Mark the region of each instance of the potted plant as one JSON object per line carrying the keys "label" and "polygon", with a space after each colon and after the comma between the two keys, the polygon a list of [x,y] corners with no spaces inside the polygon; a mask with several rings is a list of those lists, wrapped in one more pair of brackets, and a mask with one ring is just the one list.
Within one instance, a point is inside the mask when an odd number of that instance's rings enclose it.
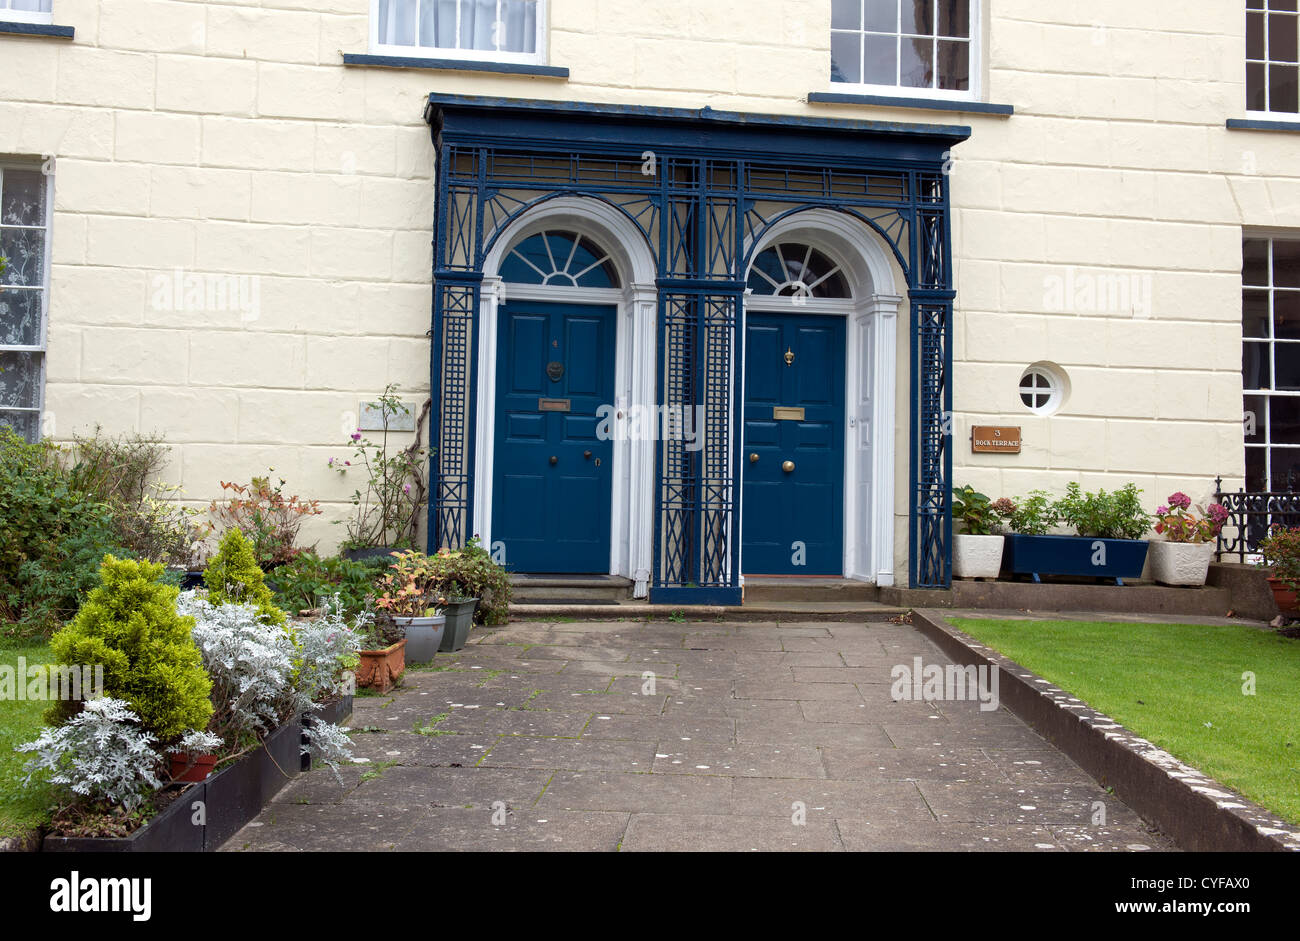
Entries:
{"label": "potted plant", "polygon": [[408,641],[391,617],[386,616],[375,619],[362,633],[361,648],[358,652],[359,661],[357,666],[355,680],[357,687],[373,689],[379,693],[384,693],[399,681],[405,671],[405,651]]}
{"label": "potted plant", "polygon": [[1270,569],[1268,580],[1280,613],[1293,616],[1300,614],[1300,602],[1297,597],[1297,591],[1300,587],[1300,527],[1288,528],[1279,524],[1274,526],[1267,537],[1260,541],[1259,549],[1265,559],[1262,565]]}
{"label": "potted plant", "polygon": [[396,554],[387,574],[378,581],[378,588],[382,594],[375,602],[376,606],[388,614],[404,633],[408,642],[406,656],[412,663],[432,661],[442,642],[446,619],[438,606],[446,603],[446,598],[439,595],[429,564],[429,557],[413,550]]}
{"label": "potted plant", "polygon": [[[1015,573],[1030,574],[1037,583],[1043,574],[1108,578],[1122,586],[1124,578],[1134,579],[1142,575],[1149,544],[1140,538],[1150,528],[1150,518],[1141,506],[1136,485],[1130,484],[1115,492],[1083,492],[1078,483],[1070,483],[1064,496],[1049,504],[1045,492],[1035,491],[1030,500],[1022,501],[1010,520],[1016,535],[1007,540],[1005,555],[1007,569]],[[1074,535],[1054,535],[1046,532],[1057,523],[1074,529]]]}
{"label": "potted plant", "polygon": [[1203,509],[1199,507],[1200,517],[1190,512],[1191,498],[1181,492],[1176,492],[1168,497],[1168,504],[1157,507],[1155,531],[1165,539],[1150,542],[1152,577],[1161,584],[1183,586],[1204,586],[1215,549],[1215,541],[1228,516],[1228,510],[1216,502]]}
{"label": "potted plant", "polygon": [[439,647],[439,652],[457,652],[465,647],[473,624],[474,616],[479,601],[478,597],[464,597],[458,585],[453,585],[453,590],[449,595],[443,608],[446,624],[441,645]]}
{"label": "potted plant", "polygon": [[312,550],[297,547],[296,543],[301,529],[308,517],[323,514],[318,501],[305,501],[294,495],[286,497],[283,493],[284,479],[273,485],[269,475],[264,477],[254,477],[248,485],[222,481],[221,488],[233,495],[222,503],[212,499],[208,512],[213,520],[205,525],[207,534],[238,529],[249,541],[257,564],[265,571],[270,571],[295,559],[300,553]]}
{"label": "potted plant", "polygon": [[428,451],[420,446],[419,435],[409,447],[389,453],[389,415],[410,414],[410,409],[396,395],[397,386],[390,384],[376,402],[384,417],[384,429],[379,443],[364,438],[360,427],[350,435],[355,449],[350,459],[331,458],[327,465],[342,476],[364,469],[366,477],[365,487],[354,490],[351,501],[356,509],[354,517],[347,523],[347,536],[341,547],[342,556],[353,561],[387,556],[397,549],[414,548],[426,495],[425,462]]}
{"label": "potted plant", "polygon": [[995,502],[968,485],[953,491],[954,542],[953,547],[953,576],[959,578],[996,578],[1001,570],[1004,541],[1001,531],[1001,521],[1011,515],[1015,508],[1011,501],[1003,498]]}

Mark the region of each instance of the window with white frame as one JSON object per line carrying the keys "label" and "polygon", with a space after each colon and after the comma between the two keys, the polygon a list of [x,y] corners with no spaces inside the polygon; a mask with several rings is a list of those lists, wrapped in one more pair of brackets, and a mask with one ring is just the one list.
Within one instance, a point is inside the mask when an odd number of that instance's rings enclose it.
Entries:
{"label": "window with white frame", "polygon": [[52,0],[0,0],[0,21],[52,24]]}
{"label": "window with white frame", "polygon": [[50,178],[39,165],[0,163],[0,256],[5,259],[4,271],[0,272],[0,424],[11,428],[30,442],[40,438],[44,388],[46,321],[49,285],[49,258]]}
{"label": "window with white frame", "polygon": [[1243,370],[1246,483],[1247,491],[1300,491],[1300,239],[1246,238],[1243,243]]}
{"label": "window with white frame", "polygon": [[864,87],[878,93],[933,95],[939,97],[971,98],[975,90],[976,58],[975,22],[978,0],[832,0],[831,77],[834,84]]}
{"label": "window with white frame", "polygon": [[1300,18],[1296,0],[1246,0],[1247,77],[1247,110],[1259,113],[1294,115],[1300,114]]}
{"label": "window with white frame", "polygon": [[545,49],[545,0],[371,0],[371,51],[394,55],[528,63],[542,63]]}

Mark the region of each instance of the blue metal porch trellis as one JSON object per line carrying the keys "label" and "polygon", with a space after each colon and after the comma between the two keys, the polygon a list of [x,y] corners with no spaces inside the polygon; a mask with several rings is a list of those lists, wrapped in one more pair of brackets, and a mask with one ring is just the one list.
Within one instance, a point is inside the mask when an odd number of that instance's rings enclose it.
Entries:
{"label": "blue metal porch trellis", "polygon": [[425,109],[438,156],[431,375],[434,403],[428,545],[458,547],[473,533],[472,502],[476,342],[483,261],[498,237],[520,215],[558,194],[597,198],[619,209],[639,228],[656,260],[658,404],[703,409],[704,447],[694,451],[671,439],[658,444],[653,602],[739,603],[740,428],[738,387],[747,256],[768,226],[791,213],[818,206],[847,213],[874,229],[889,245],[907,277],[911,307],[911,474],[910,583],[915,587],[946,587],[951,577],[952,286],[948,182],[942,171],[951,147],[970,136],[968,128],[549,102],[434,95]]}

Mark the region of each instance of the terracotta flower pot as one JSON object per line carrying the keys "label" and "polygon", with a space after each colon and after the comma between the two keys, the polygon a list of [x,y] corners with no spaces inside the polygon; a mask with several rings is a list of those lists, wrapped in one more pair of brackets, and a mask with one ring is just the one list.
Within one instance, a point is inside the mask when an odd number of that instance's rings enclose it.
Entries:
{"label": "terracotta flower pot", "polygon": [[1297,597],[1297,593],[1279,579],[1269,576],[1268,581],[1280,613],[1288,615],[1300,615],[1300,601]]}
{"label": "terracotta flower pot", "polygon": [[357,669],[356,682],[358,687],[375,689],[379,693],[385,692],[399,680],[405,670],[405,647],[408,642],[404,639],[383,650],[364,650],[359,652],[360,662]]}
{"label": "terracotta flower pot", "polygon": [[217,755],[207,754],[197,756],[185,754],[172,754],[170,758],[170,773],[174,781],[191,782],[200,782],[206,780],[215,766],[217,759]]}

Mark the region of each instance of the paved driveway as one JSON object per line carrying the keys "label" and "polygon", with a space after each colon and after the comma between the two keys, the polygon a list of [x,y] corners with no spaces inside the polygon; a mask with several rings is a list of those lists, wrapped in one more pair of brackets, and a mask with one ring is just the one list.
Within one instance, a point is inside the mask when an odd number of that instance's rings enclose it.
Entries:
{"label": "paved driveway", "polygon": [[503,629],[479,630],[462,654],[440,654],[432,670],[406,672],[405,688],[387,696],[358,698],[352,724],[357,764],[341,768],[342,785],[324,768],[297,778],[223,850],[938,850],[1140,850],[1173,848],[1083,771],[1006,710],[984,711],[977,700],[893,701],[891,669],[951,662],[906,624],[513,623]]}

